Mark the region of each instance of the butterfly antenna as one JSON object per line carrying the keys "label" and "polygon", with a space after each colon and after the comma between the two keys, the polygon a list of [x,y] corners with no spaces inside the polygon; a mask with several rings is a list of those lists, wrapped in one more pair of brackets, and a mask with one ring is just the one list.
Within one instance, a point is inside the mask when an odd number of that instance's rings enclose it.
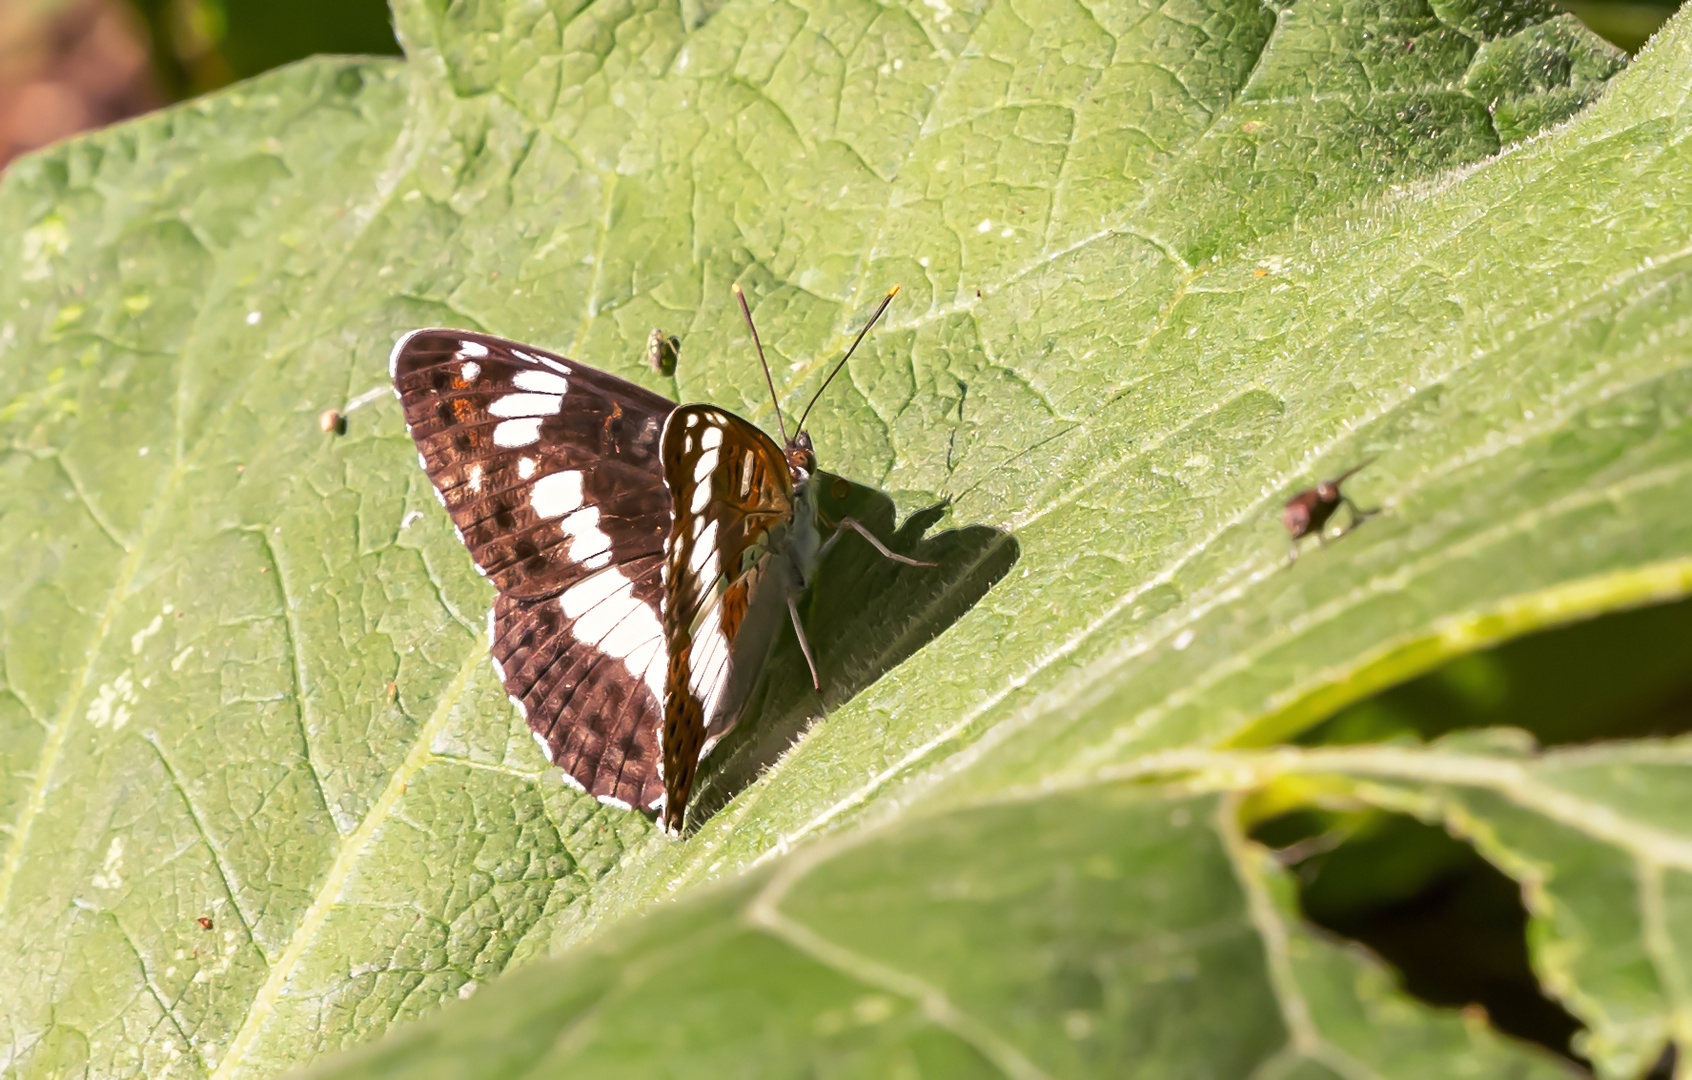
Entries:
{"label": "butterfly antenna", "polygon": [[773,384],[773,378],[763,352],[750,310],[739,283],[734,283],[732,287],[741,307],[746,322],[751,334],[775,407],[778,426],[782,436],[782,443],[785,447],[788,442],[779,399]]}
{"label": "butterfly antenna", "polygon": [[900,290],[900,285],[895,285],[888,292],[872,316],[867,322],[841,360],[831,372],[807,404],[799,419],[798,428],[803,432],[805,420],[811,409],[832,380],[844,367],[855,350],[878,320]]}
{"label": "butterfly antenna", "polygon": [[1371,464],[1377,459],[1378,455],[1372,455],[1343,472],[1340,476],[1334,478],[1327,482],[1335,484],[1342,483]]}

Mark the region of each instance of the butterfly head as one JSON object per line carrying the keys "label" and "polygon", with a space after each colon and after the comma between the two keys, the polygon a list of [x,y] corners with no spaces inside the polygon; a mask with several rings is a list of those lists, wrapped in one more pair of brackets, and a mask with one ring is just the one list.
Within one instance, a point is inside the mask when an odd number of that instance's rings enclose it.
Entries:
{"label": "butterfly head", "polygon": [[816,466],[816,458],[811,439],[807,431],[801,430],[788,441],[783,451],[794,487],[798,487],[808,480]]}

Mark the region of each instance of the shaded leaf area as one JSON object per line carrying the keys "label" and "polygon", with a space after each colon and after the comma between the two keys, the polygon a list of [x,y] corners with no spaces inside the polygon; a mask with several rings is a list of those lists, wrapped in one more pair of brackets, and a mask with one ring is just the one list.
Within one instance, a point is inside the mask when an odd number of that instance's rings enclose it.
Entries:
{"label": "shaded leaf area", "polygon": [[[1498,1038],[1482,1023],[1415,1004],[1373,960],[1306,929],[1293,883],[1268,855],[1238,834],[1236,798],[1203,793],[1295,784],[1338,807],[1390,809],[1463,837],[1516,880],[1533,918],[1537,973],[1588,1027],[1573,1046],[1609,1076],[1642,1076],[1666,1043],[1691,940],[1683,915],[1691,848],[1681,813],[1692,744],[1684,740],[1529,753],[1520,739],[1455,737],[1421,751],[1386,747],[1250,752],[1179,751],[1142,764],[1145,776],[1183,774],[1179,787],[1123,778],[978,804],[815,845],[787,861],[486,988],[473,1001],[316,1072],[318,1076],[420,1075],[539,1076],[617,1064],[657,1071],[683,1054],[706,1074],[777,1075],[822,1068],[863,1076],[938,1069],[1022,1076],[1141,1073],[1295,1076],[1573,1075],[1568,1065]],[[1521,925],[1486,928],[1505,951]],[[1367,882],[1376,897],[1415,881]],[[1400,856],[1417,833],[1390,838]],[[1505,887],[1496,871],[1480,887]]]}
{"label": "shaded leaf area", "polygon": [[[676,1040],[718,1026],[689,1056],[765,1047],[800,1062],[822,1037],[866,1064],[1077,1072],[1136,1053],[1304,1077],[1464,1063],[1489,1076],[1562,1068],[1396,995],[1385,973],[1301,930],[1289,890],[1206,795],[1117,780],[1189,768],[1159,756],[1290,734],[1364,692],[1482,640],[1651,595],[1684,594],[1685,282],[1685,140],[1686,42],[1671,34],[1575,121],[1464,177],[1508,140],[1573,115],[1620,65],[1615,54],[1538,6],[1305,3],[1285,10],[1212,1],[1118,9],[853,5],[401,6],[411,68],[320,61],[19,163],[0,189],[5,525],[5,761],[0,913],[9,1061],[24,1072],[263,1075],[368,1038],[563,942],[675,971]],[[683,845],[563,789],[503,700],[478,633],[490,597],[433,501],[385,389],[387,348],[415,325],[460,325],[531,340],[672,392],[772,420],[728,284],[753,296],[787,405],[802,403],[887,284],[906,286],[890,330],[873,337],[812,423],[825,467],[886,491],[907,515],[949,497],[954,577],[869,627],[842,590],[818,589],[806,612],[835,684],[828,718]],[[1357,492],[1390,512],[1289,572],[1272,510],[1290,491],[1378,450]],[[1668,1006],[1577,965],[1547,986],[1594,1032],[1594,1061],[1625,1063],[1661,1045]],[[959,939],[863,945],[865,912],[910,926],[976,863],[1011,876],[979,969],[965,955],[984,923],[959,924]],[[431,1029],[467,1048],[498,1017],[534,1017],[529,1043],[640,965],[552,985],[579,1004],[489,987]],[[1038,923],[1086,858],[1095,849],[1123,912],[1078,910],[1074,932]],[[650,987],[615,1043],[594,1042],[596,1009],[558,1053],[653,1054]],[[602,924],[763,859],[773,866],[600,943]],[[766,689],[777,747],[798,727],[789,650]],[[639,366],[652,325],[684,338],[674,382]],[[1217,760],[1256,784],[1295,765],[1244,750]],[[1104,946],[1157,962],[1081,975],[1075,955]],[[1064,969],[1036,1008],[1004,1010],[1023,981]],[[1182,1020],[1190,1041],[1123,1021],[1143,1007]],[[1584,915],[1631,942],[1617,894]],[[1125,873],[1130,856],[1168,862],[1167,888]],[[848,910],[806,890],[836,868]],[[317,429],[326,405],[348,414],[343,438]],[[1069,848],[1035,845],[1062,818]],[[746,1005],[717,1015],[704,986]],[[1563,927],[1571,956],[1597,931]]]}
{"label": "shaded leaf area", "polygon": [[1334,745],[1410,738],[1428,740],[1462,729],[1511,726],[1529,732],[1541,746],[1611,739],[1671,736],[1692,733],[1692,601],[1644,607],[1525,636],[1495,648],[1463,656],[1425,675],[1350,706],[1301,734],[1297,741],[1305,745]]}
{"label": "shaded leaf area", "polygon": [[1686,837],[1684,815],[1678,812],[1688,752],[1687,740],[1648,741],[1533,753],[1527,741],[1490,736],[1452,736],[1421,752],[1398,748],[1306,751],[1294,759],[1272,754],[1280,763],[1296,761],[1291,775],[1314,786],[1335,808],[1363,805],[1410,814],[1468,840],[1486,859],[1519,881],[1529,915],[1535,969],[1543,986],[1588,1028],[1574,1039],[1574,1051],[1592,1060],[1600,1075],[1641,1076],[1676,1034],[1670,1028],[1682,1012],[1680,978],[1689,941],[1684,915]]}
{"label": "shaded leaf area", "polygon": [[1445,830],[1405,816],[1364,810],[1346,814],[1294,811],[1257,826],[1252,836],[1277,848],[1277,857],[1294,868],[1302,913],[1321,928],[1362,943],[1399,973],[1403,989],[1422,1001],[1447,1008],[1462,1008],[1514,1038],[1534,1042],[1577,1061],[1572,1046],[1581,1024],[1546,994],[1533,971],[1527,937],[1529,922],[1519,885]]}
{"label": "shaded leaf area", "polygon": [[[1296,870],[1302,911],[1318,925],[1367,945],[1400,972],[1405,988],[1422,1000],[1445,1006],[1479,1006],[1499,1029],[1571,1056],[1579,1022],[1545,993],[1532,969],[1522,887],[1438,824],[1350,803],[1336,806],[1325,791],[1295,782],[1270,785],[1249,803],[1253,838],[1274,848],[1278,859]],[[1687,734],[1692,725],[1692,603],[1683,601],[1623,612],[1529,635],[1453,660],[1434,671],[1348,707],[1298,737],[1307,746],[1395,741],[1407,745],[1464,729],[1521,729],[1539,746]],[[1499,730],[1486,737],[1518,741],[1521,733]]]}
{"label": "shaded leaf area", "polygon": [[538,1077],[599,1070],[668,1074],[681,1064],[704,1075],[959,1076],[1164,1075],[1556,1077],[1569,1074],[1552,1060],[1516,1049],[1453,1015],[1434,1016],[1393,990],[1388,976],[1354,953],[1302,930],[1286,879],[1231,825],[1232,803],[1211,795],[1117,783],[907,822],[899,829],[810,849],[777,871],[762,871],[557,960],[540,962],[481,992],[471,1003],[311,1075],[325,1077],[385,1075]]}

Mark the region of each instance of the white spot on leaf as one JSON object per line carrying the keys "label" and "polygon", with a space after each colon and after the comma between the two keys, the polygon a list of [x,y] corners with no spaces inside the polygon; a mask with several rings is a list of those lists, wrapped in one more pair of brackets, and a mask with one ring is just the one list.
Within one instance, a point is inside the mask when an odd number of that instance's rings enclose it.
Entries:
{"label": "white spot on leaf", "polygon": [[123,883],[121,875],[123,850],[122,838],[114,835],[108,848],[100,871],[95,874],[91,880],[95,888],[108,889],[119,889]]}
{"label": "white spot on leaf", "polygon": [[147,626],[133,635],[131,639],[132,653],[139,654],[147,639],[159,632],[163,624],[163,615],[155,617]]}
{"label": "white spot on leaf", "polygon": [[120,730],[127,724],[131,715],[129,707],[135,700],[133,679],[130,673],[124,671],[111,683],[102,685],[96,694],[86,714],[86,718],[98,729],[110,727],[114,732]]}

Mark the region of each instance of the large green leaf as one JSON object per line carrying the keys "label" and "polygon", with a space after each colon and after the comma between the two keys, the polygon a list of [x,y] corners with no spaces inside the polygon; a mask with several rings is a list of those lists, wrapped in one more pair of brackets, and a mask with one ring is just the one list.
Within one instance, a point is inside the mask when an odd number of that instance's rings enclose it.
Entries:
{"label": "large green leaf", "polygon": [[[1255,751],[1442,657],[1558,620],[1690,591],[1689,31],[1683,18],[1630,69],[1573,23],[1530,4],[1035,4],[398,5],[408,62],[314,62],[18,163],[0,192],[0,361],[5,367],[4,678],[0,956],[9,1066],[20,1074],[267,1075],[467,995],[508,965],[574,944],[350,1064],[508,1075],[561,1062],[704,1072],[985,1072],[1299,1076],[1554,1075],[1560,1065],[1399,994],[1375,964],[1302,928],[1285,879],[1239,831],[1239,793],[1289,782],[1446,824],[1526,884],[1543,981],[1591,1030],[1583,1048],[1606,1075],[1627,1076],[1685,1031],[1687,819],[1673,793],[1678,747],[1618,746],[1613,759],[1526,755],[1504,743]],[[562,788],[503,701],[478,631],[490,595],[430,497],[384,385],[387,347],[404,328],[447,323],[533,340],[673,392],[773,420],[727,285],[747,287],[789,406],[802,402],[886,285],[905,292],[812,423],[825,464],[914,510],[949,501],[942,540],[947,565],[928,580],[839,552],[808,609],[830,686],[828,718],[683,844]],[[1296,488],[1374,453],[1355,493],[1387,512],[1288,570],[1275,507]],[[705,786],[714,806],[819,709],[790,642],[778,654],[757,717]],[[655,323],[685,339],[676,385],[639,367],[640,344]],[[609,934],[600,928],[672,895],[682,902]],[[349,409],[344,438],[317,429],[325,406]]]}

